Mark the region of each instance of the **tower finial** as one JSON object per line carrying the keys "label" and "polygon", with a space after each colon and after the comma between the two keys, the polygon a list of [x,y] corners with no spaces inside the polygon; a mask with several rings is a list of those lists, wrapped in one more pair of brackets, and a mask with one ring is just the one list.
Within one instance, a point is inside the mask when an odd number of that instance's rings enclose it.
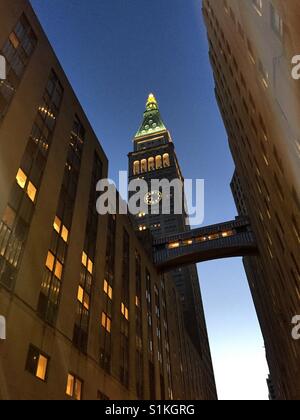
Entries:
{"label": "tower finial", "polygon": [[148,99],[146,105],[146,109],[149,110],[154,109],[158,109],[158,104],[156,99],[153,93],[150,93],[148,97]]}

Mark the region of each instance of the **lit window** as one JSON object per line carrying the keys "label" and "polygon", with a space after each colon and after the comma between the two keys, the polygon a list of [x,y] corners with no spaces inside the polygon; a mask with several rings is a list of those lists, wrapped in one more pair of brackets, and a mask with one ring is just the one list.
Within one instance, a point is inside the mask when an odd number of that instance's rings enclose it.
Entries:
{"label": "lit window", "polygon": [[56,216],[54,222],[53,227],[58,234],[60,233],[61,225],[61,220],[57,217]]}
{"label": "lit window", "polygon": [[53,227],[56,232],[60,235],[65,242],[69,241],[68,240],[69,232],[67,228],[63,225],[62,224],[61,220],[56,216],[54,222]]}
{"label": "lit window", "polygon": [[86,310],[89,311],[90,305],[90,298],[88,294],[86,293],[85,292],[84,297],[83,305]]}
{"label": "lit window", "polygon": [[55,272],[55,276],[60,280],[61,280],[63,268],[62,264],[58,261],[56,261]]}
{"label": "lit window", "polygon": [[14,48],[16,49],[18,48],[20,43],[15,33],[13,32],[12,32],[9,37],[9,39]]}
{"label": "lit window", "polygon": [[46,266],[52,273],[54,266],[55,259],[54,255],[50,252],[48,252],[48,254],[46,262]]}
{"label": "lit window", "polygon": [[135,161],[134,163],[133,170],[134,175],[139,175],[140,173],[140,163],[139,161]]}
{"label": "lit window", "polygon": [[269,75],[264,66],[262,62],[260,60],[259,62],[259,66],[258,64],[260,74],[262,79],[262,81],[265,87],[267,88],[268,86]]}
{"label": "lit window", "polygon": [[188,246],[193,244],[193,240],[186,240],[181,243],[185,246]]}
{"label": "lit window", "polygon": [[20,169],[19,168],[16,178],[17,182],[19,186],[23,189],[24,189],[26,184],[27,178],[26,174]]}
{"label": "lit window", "polygon": [[162,158],[160,155],[155,157],[157,158],[155,159],[156,163],[156,169],[161,169],[162,167]]}
{"label": "lit window", "polygon": [[85,252],[83,252],[82,255],[82,263],[86,268],[87,264],[87,256]]}
{"label": "lit window", "polygon": [[80,286],[79,285],[77,298],[80,303],[84,303],[83,302],[84,291],[83,288]]}
{"label": "lit window", "polygon": [[141,173],[146,173],[147,171],[147,160],[145,159],[144,158],[141,162]]}
{"label": "lit window", "polygon": [[102,315],[102,319],[101,324],[102,322],[102,326],[109,334],[111,331],[111,319],[106,315],[107,314],[103,312]]}
{"label": "lit window", "polygon": [[85,293],[84,289],[80,286],[79,285],[77,298],[80,303],[83,304],[84,308],[87,310],[89,310],[90,304],[90,298],[88,294],[86,293]]}
{"label": "lit window", "polygon": [[62,239],[66,242],[68,241],[69,232],[67,228],[64,226],[63,226],[61,234]]}
{"label": "lit window", "polygon": [[93,272],[93,264],[91,260],[89,259],[88,258],[88,263],[87,268],[90,274],[94,273]]}
{"label": "lit window", "polygon": [[136,307],[140,307],[140,300],[138,296],[136,296],[135,301]]}
{"label": "lit window", "polygon": [[222,237],[226,238],[227,237],[233,236],[234,235],[234,231],[227,231],[222,233]]}
{"label": "lit window", "polygon": [[129,320],[129,311],[127,307],[122,303],[121,306],[121,312],[123,316],[124,316],[126,320]]}
{"label": "lit window", "polygon": [[263,4],[262,0],[252,0],[253,4],[254,7],[257,12],[261,17],[262,15]]}
{"label": "lit window", "polygon": [[247,41],[248,53],[250,58],[253,63],[254,65],[255,63],[254,53],[253,50],[252,45],[249,39],[247,39]]}
{"label": "lit window", "polygon": [[86,267],[90,274],[94,273],[93,272],[93,262],[90,260],[85,252],[83,252],[82,255],[82,264]]}
{"label": "lit window", "polygon": [[164,154],[163,157],[163,165],[165,168],[170,166],[170,158],[168,153],[166,154]]}
{"label": "lit window", "polygon": [[172,243],[168,244],[168,248],[171,249],[179,248],[180,247],[180,243],[178,242],[174,242],[176,243]]}
{"label": "lit window", "polygon": [[68,374],[66,390],[66,395],[76,400],[80,401],[82,398],[83,381],[71,374]]}
{"label": "lit window", "polygon": [[148,170],[151,171],[155,170],[155,159],[152,157],[148,159]]}
{"label": "lit window", "polygon": [[30,182],[28,184],[27,190],[27,194],[31,201],[34,202],[35,200],[36,195],[37,191],[36,187]]}
{"label": "lit window", "polygon": [[38,364],[37,368],[36,377],[44,381],[46,379],[46,375],[47,371],[48,360],[45,356],[41,355],[39,355]]}
{"label": "lit window", "polygon": [[33,346],[30,346],[27,359],[26,366],[26,370],[36,377],[37,378],[43,381],[46,381],[47,375],[47,371],[49,360],[49,358],[45,355],[41,353],[38,349]]}
{"label": "lit window", "polygon": [[112,300],[113,292],[112,288],[105,279],[104,281],[104,291],[106,295],[111,299],[109,300]]}

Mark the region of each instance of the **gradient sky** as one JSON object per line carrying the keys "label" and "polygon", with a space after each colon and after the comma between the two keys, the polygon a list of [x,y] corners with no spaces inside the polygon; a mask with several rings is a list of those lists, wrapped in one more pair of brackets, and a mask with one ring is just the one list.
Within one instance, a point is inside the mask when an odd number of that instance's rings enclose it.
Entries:
{"label": "gradient sky", "polygon": [[[110,161],[110,177],[117,181],[119,170],[127,170],[127,154],[132,150],[132,139],[140,124],[148,93],[153,91],[157,97],[164,122],[171,132],[183,173],[186,178],[204,178],[206,183],[205,220],[206,225],[229,220],[237,215],[229,185],[234,169],[223,124],[215,101],[212,74],[208,60],[206,35],[201,13],[201,0],[30,0],[92,125]],[[232,259],[199,264],[200,278],[218,390],[220,399],[267,399],[266,377],[268,372],[262,338],[255,313],[241,259]]]}

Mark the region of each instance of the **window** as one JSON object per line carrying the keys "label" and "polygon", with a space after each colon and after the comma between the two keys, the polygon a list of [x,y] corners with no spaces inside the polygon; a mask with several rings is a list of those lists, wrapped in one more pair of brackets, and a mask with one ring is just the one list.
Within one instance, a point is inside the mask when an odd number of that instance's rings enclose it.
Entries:
{"label": "window", "polygon": [[46,263],[46,267],[51,271],[53,271],[55,259],[54,255],[50,252],[49,251],[47,256]]}
{"label": "window", "polygon": [[98,182],[102,177],[102,163],[96,152],[94,155],[94,162],[92,168],[92,175],[90,185],[90,191],[88,203],[87,221],[85,227],[85,234],[84,247],[81,258],[82,262],[79,279],[78,294],[76,309],[76,314],[73,335],[73,343],[79,351],[85,354],[87,353],[89,336],[90,311],[90,307],[92,300],[94,263],[96,252],[96,247],[98,228],[98,214],[95,208],[94,204],[96,201],[96,186]]}
{"label": "window", "polygon": [[163,155],[163,164],[164,168],[171,166],[170,165],[170,158],[168,153],[167,153]]}
{"label": "window", "polygon": [[252,0],[253,5],[255,9],[260,16],[262,16],[263,5],[263,1],[261,0]]}
{"label": "window", "polygon": [[43,354],[35,347],[31,345],[29,349],[26,365],[26,370],[37,378],[43,381],[46,381],[47,377],[47,372],[49,361],[49,357],[44,354]]}
{"label": "window", "polygon": [[158,157],[157,155],[155,159],[156,165],[156,169],[161,169],[162,167],[162,158],[159,154]]}
{"label": "window", "polygon": [[25,173],[20,169],[19,168],[16,178],[17,182],[19,186],[23,189],[24,189],[27,181],[27,177]]}
{"label": "window", "polygon": [[124,304],[123,302],[121,305],[121,312],[123,316],[124,316],[126,320],[129,320],[129,311],[128,309]]}
{"label": "window", "polygon": [[223,0],[224,6],[224,10],[225,8],[226,13],[229,13],[229,10],[227,0]]}
{"label": "window", "polygon": [[140,173],[140,163],[139,161],[135,161],[133,167],[133,171],[134,175],[139,175]]}
{"label": "window", "polygon": [[112,287],[108,284],[107,280],[104,280],[104,285],[103,289],[105,294],[108,296],[111,301],[113,296],[113,291]]}
{"label": "window", "polygon": [[90,299],[89,295],[84,291],[84,289],[80,286],[79,285],[77,298],[79,302],[83,305],[86,310],[89,310],[90,304]]}
{"label": "window", "polygon": [[9,206],[6,207],[2,220],[2,221],[8,228],[12,229],[13,226],[15,221],[16,214],[14,210]]}
{"label": "window", "polygon": [[91,275],[93,272],[93,262],[88,257],[86,253],[84,251],[82,254],[82,264],[85,266]]}
{"label": "window", "polygon": [[67,228],[63,225],[60,219],[56,216],[54,222],[53,227],[55,231],[59,234],[64,241],[65,242],[69,241],[68,240],[69,232]]}
{"label": "window", "polygon": [[255,65],[254,51],[253,53],[253,50],[252,45],[249,39],[247,39],[247,43],[248,53],[251,60]]}
{"label": "window", "polygon": [[146,173],[147,171],[147,160],[145,159],[144,158],[141,162],[141,173]]}
{"label": "window", "polygon": [[22,15],[14,29],[10,34],[2,50],[0,53],[5,57],[7,65],[7,76],[6,80],[0,83],[0,119],[5,116],[9,105],[13,97],[17,87],[23,75],[25,69],[34,50],[37,43],[37,39],[25,15]]}
{"label": "window", "polygon": [[168,244],[168,249],[175,249],[180,247],[180,243],[179,242],[176,242]]}
{"label": "window", "polygon": [[263,84],[266,88],[268,87],[269,75],[260,59],[259,62],[258,66],[259,70],[262,80]]}
{"label": "window", "polygon": [[[51,324],[55,324],[60,300],[61,281],[63,278],[63,269],[67,256],[69,233],[71,228],[78,181],[85,131],[78,118],[75,115],[72,128],[70,131],[69,146],[67,152],[67,157],[65,163],[64,174],[56,211],[53,222],[53,227],[48,256],[48,262],[53,262],[53,258],[58,261],[55,271],[54,265],[46,263],[45,275],[42,281],[38,305],[38,310],[39,316]],[[48,81],[45,97],[58,90],[60,93],[61,87],[57,79],[52,74]],[[33,136],[38,139],[42,136],[38,131],[34,130]],[[48,129],[44,126],[43,132],[48,132]]]}
{"label": "window", "polygon": [[108,317],[106,313],[103,312],[102,315],[102,321],[101,319],[102,326],[109,334],[111,331],[111,321],[110,317]]}
{"label": "window", "polygon": [[82,399],[83,385],[83,381],[77,377],[71,374],[68,374],[67,381],[66,391],[66,395],[70,397],[75,400],[79,401]]}
{"label": "window", "polygon": [[293,229],[297,239],[300,244],[300,231],[295,215],[293,215],[292,218]]}
{"label": "window", "polygon": [[105,401],[109,401],[110,399],[107,395],[100,391],[98,391],[97,395],[97,399],[100,400]]}
{"label": "window", "polygon": [[155,159],[152,157],[148,159],[148,170],[150,171],[154,171],[155,169]]}
{"label": "window", "polygon": [[[20,168],[16,176],[16,181],[20,188],[24,190],[26,186],[28,178],[24,171]],[[37,190],[33,183],[29,181],[26,190],[27,194],[31,201],[34,202],[36,196]]]}
{"label": "window", "polygon": [[283,38],[283,34],[284,28],[283,21],[278,12],[275,8],[273,4],[270,5],[271,9],[271,26],[276,35],[282,39]]}

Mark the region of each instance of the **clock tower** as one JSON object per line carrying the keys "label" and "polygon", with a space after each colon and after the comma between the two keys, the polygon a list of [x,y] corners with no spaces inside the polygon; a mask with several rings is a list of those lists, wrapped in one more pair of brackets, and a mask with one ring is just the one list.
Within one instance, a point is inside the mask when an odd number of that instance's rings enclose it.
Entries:
{"label": "clock tower", "polygon": [[[162,198],[162,191],[151,191],[151,180],[156,179],[160,180],[165,179],[172,181],[176,179],[184,182],[171,136],[162,119],[157,102],[153,94],[149,94],[142,123],[133,140],[135,150],[129,154],[129,181],[139,178],[144,179],[148,184],[149,188],[144,200],[149,207],[158,206]],[[166,280],[174,281],[180,294],[184,312],[186,328],[196,348],[201,355],[208,370],[212,370],[211,358],[198,276],[196,266],[183,267],[166,275]],[[186,214],[175,214],[171,196],[170,214],[164,214],[160,212],[152,215],[150,209],[147,215],[142,213],[135,217],[136,228],[141,231],[149,230],[154,237],[162,237],[183,232],[190,229],[186,224]]]}

